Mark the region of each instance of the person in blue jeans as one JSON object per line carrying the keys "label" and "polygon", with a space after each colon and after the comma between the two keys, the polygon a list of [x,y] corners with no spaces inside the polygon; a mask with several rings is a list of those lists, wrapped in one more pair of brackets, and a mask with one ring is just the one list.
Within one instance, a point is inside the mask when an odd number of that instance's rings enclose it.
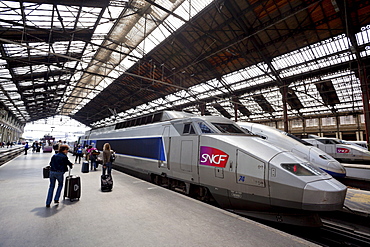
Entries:
{"label": "person in blue jeans", "polygon": [[109,143],[105,143],[103,147],[103,167],[102,174],[105,175],[107,169],[108,176],[109,175],[111,175],[112,165],[113,160],[112,159],[112,155],[114,155],[114,151],[110,149],[112,148],[111,147]]}
{"label": "person in blue jeans", "polygon": [[49,208],[52,201],[56,181],[58,181],[58,185],[56,193],[54,198],[54,202],[57,206],[59,204],[59,200],[63,186],[64,174],[68,169],[68,165],[71,169],[73,164],[68,160],[67,154],[69,149],[68,145],[60,145],[58,152],[52,156],[50,163],[50,183],[47,196],[46,205]]}

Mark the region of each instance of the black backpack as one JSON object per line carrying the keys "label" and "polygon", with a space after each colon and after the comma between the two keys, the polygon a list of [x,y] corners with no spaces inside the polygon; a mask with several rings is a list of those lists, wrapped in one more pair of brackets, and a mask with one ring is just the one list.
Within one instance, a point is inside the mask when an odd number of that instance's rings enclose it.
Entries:
{"label": "black backpack", "polygon": [[114,162],[116,158],[115,153],[111,153],[110,160],[110,162]]}
{"label": "black backpack", "polygon": [[55,151],[59,150],[59,144],[54,144],[53,146],[53,150],[57,150]]}

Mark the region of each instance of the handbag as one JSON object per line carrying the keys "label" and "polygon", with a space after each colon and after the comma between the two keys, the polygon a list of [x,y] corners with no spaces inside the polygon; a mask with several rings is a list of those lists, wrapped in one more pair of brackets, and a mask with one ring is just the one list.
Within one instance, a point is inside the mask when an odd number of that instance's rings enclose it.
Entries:
{"label": "handbag", "polygon": [[50,166],[47,166],[43,168],[43,178],[46,179],[44,178],[49,178],[50,176]]}

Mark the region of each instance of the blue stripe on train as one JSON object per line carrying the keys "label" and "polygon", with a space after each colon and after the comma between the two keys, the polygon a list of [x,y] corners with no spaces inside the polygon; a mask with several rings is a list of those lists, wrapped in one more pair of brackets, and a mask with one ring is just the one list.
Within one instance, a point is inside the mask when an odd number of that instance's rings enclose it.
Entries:
{"label": "blue stripe on train", "polygon": [[98,150],[103,150],[103,145],[108,142],[111,146],[112,150],[113,150],[118,154],[128,155],[138,157],[151,159],[163,161],[166,161],[164,148],[163,141],[162,137],[150,137],[146,138],[142,138],[122,139],[116,139],[96,140],[96,146]]}

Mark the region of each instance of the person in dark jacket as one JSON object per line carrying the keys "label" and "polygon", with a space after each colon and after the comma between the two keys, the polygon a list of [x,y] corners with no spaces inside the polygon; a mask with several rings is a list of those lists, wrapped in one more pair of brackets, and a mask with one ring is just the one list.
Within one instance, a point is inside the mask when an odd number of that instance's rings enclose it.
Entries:
{"label": "person in dark jacket", "polygon": [[29,145],[27,141],[24,147],[25,155],[27,155],[27,150],[29,149]]}
{"label": "person in dark jacket", "polygon": [[50,182],[46,203],[46,207],[50,207],[52,200],[53,195],[56,182],[56,180],[58,181],[58,185],[56,193],[54,199],[54,203],[58,205],[59,204],[59,200],[63,186],[64,174],[68,169],[68,165],[71,169],[73,164],[68,160],[67,154],[69,149],[68,145],[60,145],[58,152],[52,156],[50,163]]}
{"label": "person in dark jacket", "polygon": [[78,145],[75,149],[75,162],[76,164],[78,159],[79,161],[78,163],[80,164],[81,163],[81,159],[83,156],[83,149],[79,143]]}

